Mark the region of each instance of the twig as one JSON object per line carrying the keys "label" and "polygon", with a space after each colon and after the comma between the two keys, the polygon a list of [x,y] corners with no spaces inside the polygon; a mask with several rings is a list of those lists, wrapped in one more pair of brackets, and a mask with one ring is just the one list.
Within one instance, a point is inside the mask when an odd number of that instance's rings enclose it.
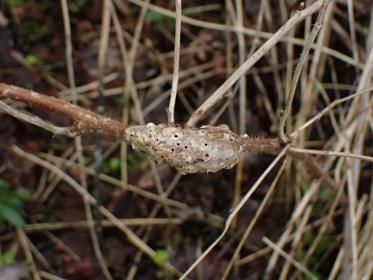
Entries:
{"label": "twig", "polygon": [[[321,30],[316,42],[316,47],[314,51],[307,75],[303,80],[303,84],[302,93],[300,101],[301,103],[299,111],[297,112],[296,127],[305,122],[305,119],[309,116],[312,111],[312,105],[316,101],[319,94],[315,86],[318,78],[323,76],[324,71],[326,63],[325,56],[322,51],[322,46],[326,45],[330,38],[329,26],[334,14],[335,1],[332,1],[328,7],[323,22],[324,27]],[[301,134],[301,140],[304,140],[309,134],[305,132]],[[298,144],[304,146],[303,141]]]}
{"label": "twig", "polygon": [[335,156],[349,158],[362,160],[366,161],[371,162],[373,163],[373,157],[369,156],[354,154],[352,153],[338,152],[322,150],[305,149],[292,147],[292,148],[289,149],[289,151],[297,153],[306,154],[310,154],[326,156]]}
{"label": "twig", "polygon": [[306,275],[311,279],[317,279],[317,277],[313,274],[305,267],[300,263],[297,261],[292,257],[288,255],[285,251],[280,248],[274,243],[272,241],[265,237],[263,237],[263,242],[273,249],[273,250],[277,252],[286,259],[298,269]]}
{"label": "twig", "polygon": [[110,118],[102,116],[91,111],[78,106],[56,98],[54,97],[43,95],[34,91],[25,89],[11,85],[0,83],[0,97],[5,97],[37,107],[60,114],[61,115],[68,118],[74,122],[74,125],[71,130],[73,134],[67,134],[65,135],[74,136],[89,133],[99,133],[117,140],[123,140],[125,135],[124,130],[124,126],[119,122]]}
{"label": "twig", "polygon": [[24,233],[22,229],[17,229],[17,236],[22,248],[23,248],[26,259],[29,264],[29,267],[31,271],[34,280],[41,280],[41,278],[39,274],[32,255],[28,242],[26,234]]}
{"label": "twig", "polygon": [[310,52],[311,45],[314,41],[322,26],[323,18],[324,20],[325,13],[328,3],[325,3],[319,12],[318,17],[312,30],[310,34],[302,51],[302,53],[296,68],[291,84],[290,90],[283,115],[281,117],[279,125],[279,135],[281,139],[284,143],[288,142],[288,138],[285,134],[285,127],[287,119],[289,116],[291,111],[294,98],[299,79],[304,65],[308,58],[309,50]]}
{"label": "twig", "polygon": [[176,13],[176,18],[175,37],[174,56],[173,75],[171,92],[168,110],[167,111],[168,119],[168,123],[172,125],[175,123],[174,114],[175,105],[177,93],[179,76],[179,70],[180,52],[180,48],[181,26],[181,0],[177,0],[175,1]]}
{"label": "twig", "polygon": [[82,258],[73,250],[77,248],[70,248],[66,243],[56,236],[48,231],[44,231],[42,234],[52,242],[54,246],[58,248],[71,258],[73,260],[76,262],[81,262],[82,260]]}
{"label": "twig", "polygon": [[352,0],[347,0],[348,12],[349,26],[352,44],[352,47],[353,57],[356,61],[358,64],[359,60],[359,56],[358,47],[355,29],[354,9],[354,8]]}
{"label": "twig", "polygon": [[248,226],[243,235],[238,245],[235,250],[233,255],[225,270],[224,274],[221,279],[223,280],[227,279],[232,268],[234,264],[238,259],[239,258],[239,254],[246,241],[248,237],[262,213],[265,207],[272,196],[279,180],[283,174],[283,172],[285,169],[286,163],[286,159],[285,159],[282,164],[271,184],[269,188],[266,192],[266,194],[256,212],[255,215]]}
{"label": "twig", "polygon": [[[246,118],[247,112],[246,108],[247,100],[246,96],[247,92],[246,79],[246,74],[240,77],[239,82],[239,133],[244,134],[246,130]],[[237,163],[235,181],[233,196],[232,201],[232,207],[235,207],[238,203],[240,199],[241,195],[242,182],[243,176],[244,162],[244,158],[242,153]],[[244,63],[246,59],[246,53],[247,53],[245,41],[244,34],[237,32],[238,47],[239,57],[239,65]],[[244,27],[243,13],[242,0],[236,0],[236,17],[235,24],[238,30]],[[232,227],[235,227],[236,221],[233,221]],[[234,100],[230,97],[230,101]]]}
{"label": "twig", "polygon": [[262,153],[270,155],[276,155],[280,153],[283,148],[283,146],[280,140],[281,139],[275,138],[253,137],[249,137],[241,136],[241,141],[243,146],[243,150],[246,152],[251,152]]}
{"label": "twig", "polygon": [[9,105],[2,101],[0,101],[0,110],[5,112],[10,115],[22,121],[33,124],[34,125],[51,132],[55,135],[65,135],[71,137],[75,137],[76,135],[72,127],[57,127],[50,123],[45,121],[40,118],[18,110]]}
{"label": "twig", "polygon": [[51,280],[67,280],[64,278],[60,278],[62,277],[57,276],[45,271],[39,271],[40,276],[44,278],[44,279]]}
{"label": "twig", "polygon": [[[30,232],[47,231],[53,231],[76,228],[86,228],[90,225],[87,221],[83,220],[81,221],[61,222],[45,223],[41,223],[27,224],[23,226],[23,230],[28,233]],[[170,225],[179,225],[183,223],[183,220],[180,218],[132,218],[128,219],[119,219],[121,223],[131,227],[147,225],[157,225],[161,226]],[[102,221],[102,227],[114,227],[115,225],[111,220],[106,219]]]}
{"label": "twig", "polygon": [[356,97],[361,95],[370,93],[373,89],[373,87],[371,87],[367,89],[350,95],[343,98],[337,99],[332,102],[326,107],[321,111],[313,117],[291,133],[290,136],[291,138],[295,138],[300,132],[308,127],[318,120],[335,107],[340,104],[354,99]]}
{"label": "twig", "polygon": [[318,0],[309,7],[301,11],[299,11],[291,18],[270,38],[248,59],[205,101],[192,115],[185,126],[190,127],[194,127],[202,116],[215,104],[221,99],[223,98],[228,89],[232,87],[235,82],[243,75],[262,57],[276,44],[297,24],[303,20],[303,19],[319,10],[323,5],[324,1]]}

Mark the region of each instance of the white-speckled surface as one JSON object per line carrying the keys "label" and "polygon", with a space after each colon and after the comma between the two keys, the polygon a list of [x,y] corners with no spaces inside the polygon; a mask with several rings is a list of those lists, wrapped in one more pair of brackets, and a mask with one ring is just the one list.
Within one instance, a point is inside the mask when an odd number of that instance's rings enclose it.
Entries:
{"label": "white-speckled surface", "polygon": [[221,169],[228,169],[233,167],[237,162],[242,149],[240,136],[231,131],[227,125],[213,126],[204,126],[200,128],[185,128],[168,126],[164,124],[155,125],[152,122],[145,125],[133,126],[126,129],[126,139],[132,146],[135,150],[140,150],[146,152],[159,162],[164,161],[169,165],[174,167],[183,174],[202,172],[216,172]]}

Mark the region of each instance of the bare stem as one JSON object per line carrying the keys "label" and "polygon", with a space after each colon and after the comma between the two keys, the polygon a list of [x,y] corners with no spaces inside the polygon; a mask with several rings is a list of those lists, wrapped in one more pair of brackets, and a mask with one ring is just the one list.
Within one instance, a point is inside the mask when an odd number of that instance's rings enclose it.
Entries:
{"label": "bare stem", "polygon": [[245,152],[253,152],[262,153],[270,155],[276,155],[280,153],[283,148],[280,139],[276,138],[251,137],[241,137],[242,144]]}
{"label": "bare stem", "polygon": [[8,114],[20,120],[34,125],[51,132],[55,135],[65,135],[70,137],[74,137],[77,135],[73,131],[72,127],[61,127],[55,126],[49,122],[45,121],[40,118],[36,116],[31,115],[25,112],[22,112],[16,109],[2,101],[0,101],[0,111],[3,111]]}
{"label": "bare stem", "polygon": [[314,26],[308,38],[304,47],[300,58],[295,70],[289,93],[284,112],[280,120],[279,129],[279,135],[283,142],[287,142],[288,139],[285,133],[285,129],[286,121],[290,114],[295,94],[299,79],[300,75],[301,75],[302,69],[306,61],[313,42],[317,36],[318,33],[321,28],[325,13],[328,3],[326,3],[322,8],[319,13],[318,17]]}
{"label": "bare stem", "polygon": [[174,114],[175,105],[177,93],[178,84],[179,76],[179,72],[180,50],[181,27],[181,0],[177,0],[175,1],[176,13],[176,18],[175,37],[174,58],[173,73],[172,86],[170,98],[168,112],[167,110],[168,118],[168,122],[169,124],[173,124],[175,123]]}
{"label": "bare stem", "polygon": [[[50,111],[57,113],[68,118],[74,122],[74,126],[72,130],[73,134],[69,133],[68,136],[73,136],[89,133],[98,133],[117,140],[124,140],[125,137],[124,126],[119,122],[110,118],[97,114],[91,111],[78,106],[56,98],[38,93],[34,91],[2,83],[0,83],[0,97],[8,98]],[[47,130],[51,130],[44,127]]]}

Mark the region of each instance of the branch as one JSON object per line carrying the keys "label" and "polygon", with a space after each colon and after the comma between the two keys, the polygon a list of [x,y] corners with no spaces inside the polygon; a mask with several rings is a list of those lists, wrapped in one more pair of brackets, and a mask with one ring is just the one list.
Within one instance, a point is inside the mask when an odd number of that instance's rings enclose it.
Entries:
{"label": "branch", "polygon": [[[88,110],[59,99],[14,86],[0,83],[0,97],[5,97],[54,112],[71,119],[75,124],[71,127],[57,127],[37,117],[18,111],[0,100],[0,109],[21,120],[38,126],[55,134],[62,134],[72,137],[86,133],[99,133],[114,139],[131,143],[133,147],[144,151],[157,159],[166,161],[166,163],[183,173],[208,172],[215,172],[221,169],[233,167],[237,162],[241,152],[253,152],[277,155],[283,150],[283,143],[277,138],[248,137],[246,134],[241,136],[234,133],[226,125],[214,126],[206,126],[196,129],[168,126],[164,124],[156,125],[150,123],[146,125],[134,126],[126,128],[118,121],[100,115]],[[314,177],[325,177],[320,169],[311,164],[311,172]],[[305,155],[300,155],[293,149],[291,154],[297,158],[310,164],[310,158],[305,159]],[[328,185],[337,186],[330,179],[326,178]]]}
{"label": "branch", "polygon": [[2,101],[0,101],[0,110],[22,121],[27,122],[51,132],[55,135],[65,135],[71,137],[75,137],[76,135],[77,134],[72,131],[71,127],[61,127],[55,126],[49,122],[45,121],[40,118],[36,116],[31,115],[25,112],[22,112],[14,108]]}
{"label": "branch", "polygon": [[262,153],[270,155],[276,155],[280,153],[283,148],[283,145],[279,138],[275,138],[253,137],[249,137],[245,135],[240,137],[242,138],[241,139],[244,153],[245,152],[251,152]]}
{"label": "branch", "polygon": [[[0,83],[0,97],[8,98],[50,111],[57,113],[73,121],[74,125],[71,130],[67,135],[71,137],[78,135],[89,133],[98,133],[117,140],[124,140],[125,136],[125,127],[120,122],[104,116],[95,113],[91,111],[56,98],[38,93],[34,91],[25,89],[11,85]],[[32,120],[22,119],[28,122],[35,124]],[[41,126],[47,130],[51,130],[43,126]]]}

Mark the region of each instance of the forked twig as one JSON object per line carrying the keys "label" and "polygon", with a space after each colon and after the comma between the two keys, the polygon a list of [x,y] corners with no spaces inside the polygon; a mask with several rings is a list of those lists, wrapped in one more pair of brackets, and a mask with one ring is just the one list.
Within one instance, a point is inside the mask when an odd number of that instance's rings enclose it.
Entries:
{"label": "forked twig", "polygon": [[18,119],[27,123],[29,123],[51,132],[55,135],[65,135],[71,137],[75,137],[76,133],[73,131],[72,127],[59,127],[41,119],[41,118],[32,115],[28,113],[22,112],[16,109],[2,101],[0,101],[0,110],[5,112],[10,115]]}
{"label": "forked twig", "polygon": [[[28,105],[38,107],[53,112],[57,113],[73,121],[73,126],[71,129],[72,134],[70,133],[65,135],[74,136],[89,133],[99,133],[117,140],[124,140],[124,126],[119,122],[110,118],[100,115],[76,105],[67,102],[54,97],[43,95],[34,91],[2,83],[0,83],[0,97],[8,98],[28,104]],[[51,129],[45,128],[47,130]]]}

